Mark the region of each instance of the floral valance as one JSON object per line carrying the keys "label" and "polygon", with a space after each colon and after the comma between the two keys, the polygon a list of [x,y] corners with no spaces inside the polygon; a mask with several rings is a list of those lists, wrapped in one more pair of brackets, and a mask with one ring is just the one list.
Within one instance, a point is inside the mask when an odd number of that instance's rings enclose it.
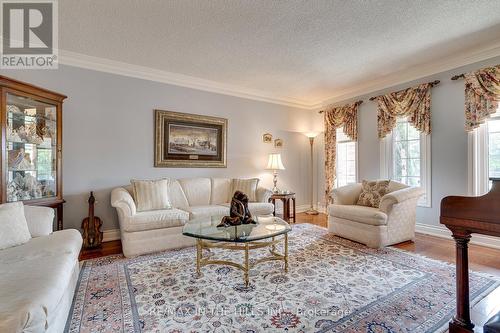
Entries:
{"label": "floral valance", "polygon": [[378,134],[379,138],[383,138],[395,128],[397,117],[408,117],[410,123],[418,130],[423,133],[428,134],[431,132],[431,115],[430,110],[431,92],[432,83],[426,83],[413,87],[384,95],[378,96],[374,99],[378,102]]}
{"label": "floral valance", "polygon": [[324,112],[325,129],[335,129],[342,127],[345,134],[352,140],[357,141],[357,116],[358,108],[360,101],[353,103],[338,107],[335,107]]}
{"label": "floral valance", "polygon": [[324,115],[325,132],[324,136],[325,144],[325,167],[326,189],[326,202],[329,203],[329,195],[335,183],[336,167],[336,132],[337,128],[342,127],[345,134],[352,140],[357,141],[357,128],[358,130],[357,118],[358,108],[362,101],[357,102],[325,110]]}
{"label": "floral valance", "polygon": [[465,81],[465,125],[466,131],[471,131],[476,128],[486,120],[489,116],[497,111],[498,104],[500,101],[500,64],[493,67],[484,68],[464,75]]}

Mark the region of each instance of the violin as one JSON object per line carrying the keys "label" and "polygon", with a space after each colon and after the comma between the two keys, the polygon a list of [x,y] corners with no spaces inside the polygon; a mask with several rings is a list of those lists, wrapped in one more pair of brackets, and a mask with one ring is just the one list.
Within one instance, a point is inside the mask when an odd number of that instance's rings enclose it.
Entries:
{"label": "violin", "polygon": [[94,211],[95,199],[93,192],[90,192],[90,196],[88,200],[89,208],[89,216],[83,219],[81,227],[82,227],[83,233],[82,237],[83,239],[83,248],[93,248],[100,247],[102,243],[103,233],[100,229],[103,223],[101,219],[94,215]]}

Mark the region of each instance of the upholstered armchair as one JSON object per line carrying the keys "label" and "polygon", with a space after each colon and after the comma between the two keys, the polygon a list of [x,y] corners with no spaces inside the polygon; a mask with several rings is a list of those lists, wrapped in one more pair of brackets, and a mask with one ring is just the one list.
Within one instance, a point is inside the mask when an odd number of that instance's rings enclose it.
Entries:
{"label": "upholstered armchair", "polygon": [[417,201],[424,192],[421,188],[413,187],[394,181],[390,181],[388,191],[381,199],[379,208],[355,205],[362,190],[362,185],[358,183],[334,189],[331,193],[334,203],[328,206],[328,229],[338,236],[362,243],[372,248],[378,248],[414,239],[415,234],[416,212]]}

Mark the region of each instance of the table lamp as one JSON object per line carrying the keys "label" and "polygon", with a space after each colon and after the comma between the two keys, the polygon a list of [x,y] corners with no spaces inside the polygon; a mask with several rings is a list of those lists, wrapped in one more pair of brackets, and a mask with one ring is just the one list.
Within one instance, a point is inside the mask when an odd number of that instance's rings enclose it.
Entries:
{"label": "table lamp", "polygon": [[285,168],[281,160],[281,156],[282,155],[273,153],[274,154],[269,154],[268,164],[267,165],[266,169],[269,170],[273,170],[273,182],[274,186],[272,190],[274,193],[278,193],[280,191],[277,187],[277,170],[285,170]]}

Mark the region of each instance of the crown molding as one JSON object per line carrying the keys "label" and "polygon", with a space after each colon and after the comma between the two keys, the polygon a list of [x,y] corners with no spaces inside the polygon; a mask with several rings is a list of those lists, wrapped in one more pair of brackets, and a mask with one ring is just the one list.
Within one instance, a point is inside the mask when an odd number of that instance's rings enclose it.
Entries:
{"label": "crown molding", "polygon": [[312,105],[304,101],[298,99],[270,94],[262,91],[245,88],[181,74],[174,73],[143,66],[135,65],[127,63],[98,57],[91,56],[59,49],[59,63],[61,64],[93,70],[120,75],[168,84],[221,94],[287,106],[305,109],[310,109]]}
{"label": "crown molding", "polygon": [[443,72],[455,69],[460,67],[500,56],[500,39],[487,45],[483,45],[474,49],[463,52],[450,57],[440,59],[440,60],[413,67],[408,69],[392,73],[384,77],[365,82],[355,87],[342,90],[336,94],[320,103],[322,107],[335,103],[340,102],[371,93],[426,77]]}
{"label": "crown molding", "polygon": [[354,87],[339,91],[330,98],[312,103],[290,97],[279,96],[261,91],[236,86],[156,69],[98,57],[91,56],[59,49],[59,63],[66,65],[142,79],[195,89],[209,92],[232,96],[292,107],[308,110],[318,110],[327,105],[348,100],[357,97],[416,80],[429,76],[495,57],[500,56],[500,39],[488,45],[475,48],[452,56],[397,72],[392,73],[386,76],[359,84]]}

